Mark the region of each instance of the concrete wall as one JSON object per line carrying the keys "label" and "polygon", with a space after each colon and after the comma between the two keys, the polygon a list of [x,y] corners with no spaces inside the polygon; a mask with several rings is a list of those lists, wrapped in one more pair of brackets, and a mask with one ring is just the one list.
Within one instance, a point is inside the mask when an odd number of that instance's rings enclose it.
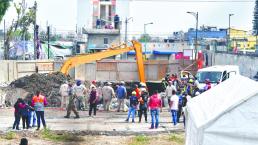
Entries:
{"label": "concrete wall", "polygon": [[258,57],[254,57],[241,55],[228,54],[220,53],[215,53],[214,56],[213,64],[216,65],[238,65],[240,68],[240,74],[241,74],[247,77],[252,78],[255,76],[258,71]]}
{"label": "concrete wall", "polygon": [[47,61],[42,60],[38,61],[23,61],[5,60],[1,60],[0,63],[0,82],[10,82],[18,78],[28,75],[30,75],[36,72],[36,66],[38,67],[39,73],[49,73],[54,71],[54,63],[55,62],[46,60]]}
{"label": "concrete wall", "polygon": [[[118,81],[122,80],[127,81],[139,81],[137,64],[135,60],[122,61],[108,60],[99,61],[78,66],[70,70],[70,76],[76,79],[85,80],[100,80],[107,81],[111,80],[113,81],[118,80]],[[59,71],[63,62],[59,61],[55,62],[50,60],[50,61],[46,60],[40,61],[16,61],[10,60],[6,61],[2,60],[4,61],[0,61],[0,76],[0,82],[11,82],[21,77],[35,73],[36,65],[38,68],[40,73],[48,73],[52,72]],[[146,80],[151,81],[155,81],[160,80],[164,77],[167,72],[175,73],[179,71],[179,66],[178,62],[170,62],[166,60],[149,60],[145,62],[145,74]]]}

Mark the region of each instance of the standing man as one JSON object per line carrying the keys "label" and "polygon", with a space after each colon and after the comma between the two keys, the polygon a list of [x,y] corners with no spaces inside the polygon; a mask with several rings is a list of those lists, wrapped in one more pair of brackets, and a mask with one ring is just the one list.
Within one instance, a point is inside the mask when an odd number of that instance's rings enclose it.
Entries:
{"label": "standing man", "polygon": [[155,92],[150,98],[148,106],[150,110],[151,114],[151,125],[150,129],[158,128],[159,124],[159,114],[161,110],[162,112],[162,102],[160,98],[158,96],[158,91],[156,90]]}
{"label": "standing man", "polygon": [[116,14],[114,18],[115,29],[119,29],[119,27],[120,17]]}
{"label": "standing man", "polygon": [[133,91],[131,96],[130,99],[130,106],[128,112],[128,116],[126,120],[126,122],[129,122],[130,116],[132,113],[132,121],[134,124],[135,121],[134,120],[135,116],[136,108],[138,104],[138,100],[136,96],[136,92],[134,91]]}
{"label": "standing man", "polygon": [[91,117],[92,111],[93,109],[94,113],[94,116],[96,116],[97,104],[98,99],[97,95],[98,97],[97,92],[96,86],[95,88],[94,85],[91,89],[90,96],[88,101],[90,105],[89,112],[89,117]]}
{"label": "standing man", "polygon": [[116,93],[118,101],[118,107],[117,112],[120,112],[120,108],[122,104],[122,109],[124,112],[124,99],[126,98],[127,94],[127,93],[126,89],[124,85],[125,84],[122,80],[121,82],[117,89]]}
{"label": "standing man", "polygon": [[112,97],[116,96],[115,95],[114,90],[111,86],[113,84],[109,82],[102,88],[103,102],[104,110],[107,111],[109,111],[111,101]]}
{"label": "standing man", "polygon": [[73,89],[74,93],[75,94],[77,99],[76,104],[77,110],[84,110],[85,108],[85,95],[87,92],[87,91],[86,87],[82,84],[81,85],[81,81],[79,79],[76,83],[76,84]]}
{"label": "standing man", "polygon": [[177,124],[177,113],[178,109],[179,97],[177,96],[175,91],[173,89],[172,94],[172,96],[170,100],[170,105],[172,117],[172,120],[175,127]]}
{"label": "standing man", "polygon": [[68,90],[69,102],[67,110],[67,115],[63,117],[66,118],[70,118],[71,111],[73,111],[76,116],[75,118],[80,118],[79,115],[79,114],[76,109],[76,95],[73,94],[73,84],[70,82],[68,86]]}
{"label": "standing man", "polygon": [[46,125],[44,115],[44,107],[48,104],[45,96],[41,95],[39,90],[35,92],[37,93],[36,94],[32,99],[32,108],[33,106],[36,112],[37,120],[37,130],[41,129],[40,128],[40,120],[41,120],[44,127],[45,129],[46,127]]}
{"label": "standing man", "polygon": [[94,79],[91,83],[89,92],[91,92],[91,89],[94,87],[98,88],[97,87],[97,81],[95,80]]}
{"label": "standing man", "polygon": [[144,114],[145,119],[145,123],[147,123],[147,114],[148,102],[149,94],[146,89],[142,89],[142,91],[140,99],[138,100],[140,105],[139,106],[139,123],[141,122],[142,114]]}
{"label": "standing man", "polygon": [[172,91],[174,90],[175,92],[176,90],[175,86],[172,85],[172,81],[169,81],[168,86],[167,86],[165,91],[166,97],[168,101],[169,109],[170,107],[170,99],[172,95]]}
{"label": "standing man", "polygon": [[59,92],[59,93],[61,96],[61,108],[63,109],[67,107],[69,99],[68,101],[69,97],[68,96],[68,82],[66,81],[65,83],[61,85]]}

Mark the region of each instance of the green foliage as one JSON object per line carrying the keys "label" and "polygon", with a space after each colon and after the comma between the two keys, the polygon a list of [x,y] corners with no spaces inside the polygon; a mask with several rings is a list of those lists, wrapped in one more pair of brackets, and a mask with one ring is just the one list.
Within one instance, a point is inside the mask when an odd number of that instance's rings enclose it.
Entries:
{"label": "green foliage", "polygon": [[169,141],[175,142],[179,144],[184,144],[184,136],[183,135],[175,134],[171,134],[169,137]]}
{"label": "green foliage", "polygon": [[68,133],[58,134],[51,132],[51,130],[49,129],[45,129],[41,132],[41,136],[43,139],[47,139],[58,142],[72,142],[70,141],[76,142],[80,142],[85,140],[81,137],[69,134]]}
{"label": "green foliage", "polygon": [[[62,36],[59,34],[51,34],[50,32],[50,41],[58,41],[62,39]],[[45,31],[41,31],[39,34],[39,37],[41,41],[47,41],[48,40],[47,33]]]}
{"label": "green foliage", "polygon": [[133,138],[131,143],[128,145],[148,145],[150,141],[150,138],[144,135],[140,135],[138,136],[137,136]]}
{"label": "green foliage", "polygon": [[150,42],[151,40],[151,36],[148,34],[144,35],[146,34],[141,35],[141,37],[137,40],[140,42]]}
{"label": "green foliage", "polygon": [[10,5],[10,0],[1,0],[0,5],[0,21],[1,23],[2,19],[4,16]]}
{"label": "green foliage", "polygon": [[31,39],[31,34],[29,34],[29,28],[35,23],[36,17],[37,5],[35,1],[35,5],[27,9],[22,6],[22,3],[14,3],[14,8],[15,6],[17,16],[16,20],[13,20],[12,25],[8,28],[6,36],[5,47],[4,53],[5,59],[9,59],[9,51],[12,46],[10,46],[10,42],[12,41],[16,41],[23,40],[25,37],[25,40],[27,40]]}
{"label": "green foliage", "polygon": [[4,139],[11,140],[16,138],[17,136],[15,132],[10,131],[9,133],[8,131],[4,137]]}

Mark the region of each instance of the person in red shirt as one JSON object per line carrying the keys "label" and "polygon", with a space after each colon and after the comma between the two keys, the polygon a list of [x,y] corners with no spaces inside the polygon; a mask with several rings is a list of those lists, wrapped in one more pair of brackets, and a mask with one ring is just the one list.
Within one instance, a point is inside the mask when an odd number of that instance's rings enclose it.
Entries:
{"label": "person in red shirt", "polygon": [[158,91],[156,90],[155,92],[150,98],[148,105],[149,108],[151,113],[151,128],[149,129],[151,129],[155,128],[153,127],[158,128],[159,124],[159,114],[161,110],[162,112],[162,101],[159,97],[158,95]]}
{"label": "person in red shirt", "polygon": [[14,112],[15,120],[13,124],[13,129],[20,130],[19,127],[20,120],[21,116],[21,110],[26,106],[22,104],[22,100],[23,102],[22,98],[18,98],[14,106],[15,110]]}
{"label": "person in red shirt", "polygon": [[205,84],[206,84],[204,88],[205,90],[206,91],[210,89],[211,87],[211,83],[209,79],[207,79],[205,80]]}

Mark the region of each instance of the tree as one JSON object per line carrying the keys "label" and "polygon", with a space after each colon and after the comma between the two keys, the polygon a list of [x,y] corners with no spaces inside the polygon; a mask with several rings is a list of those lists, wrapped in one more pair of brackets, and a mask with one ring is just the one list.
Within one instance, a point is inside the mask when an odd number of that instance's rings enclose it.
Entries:
{"label": "tree", "polygon": [[1,23],[2,19],[4,16],[10,5],[10,0],[1,0],[0,5],[0,21]]}
{"label": "tree", "polygon": [[258,0],[256,0],[255,3],[254,13],[253,26],[253,31],[256,36],[258,34],[257,30],[258,32]]}
{"label": "tree", "polygon": [[151,40],[151,36],[148,34],[142,34],[138,40],[140,42],[150,42]]}
{"label": "tree", "polygon": [[[17,16],[16,20],[13,20],[11,25],[7,31],[5,43],[4,55],[5,59],[9,59],[9,50],[14,46],[10,46],[10,42],[13,41],[18,41],[23,39],[21,38],[25,38],[25,40],[29,40],[31,37],[30,32],[29,34],[29,29],[32,24],[34,24],[34,23],[36,19],[36,10],[33,5],[33,7],[27,9],[24,7],[23,7],[21,3],[18,4],[14,3],[14,6],[16,10]],[[24,12],[23,16],[22,13],[22,12]]]}

